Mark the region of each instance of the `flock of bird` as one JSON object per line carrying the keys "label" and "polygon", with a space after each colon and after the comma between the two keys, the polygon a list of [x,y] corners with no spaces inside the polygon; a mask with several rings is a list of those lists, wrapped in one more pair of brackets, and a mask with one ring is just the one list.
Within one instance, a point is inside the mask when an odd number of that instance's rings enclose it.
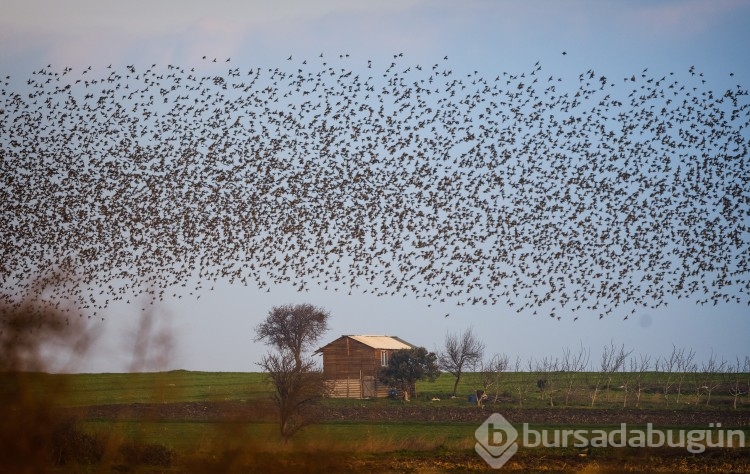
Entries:
{"label": "flock of bird", "polygon": [[196,297],[220,280],[263,288],[289,281],[302,292],[317,284],[331,291],[368,292],[466,304],[495,305],[559,318],[587,312],[626,316],[640,307],[660,307],[676,296],[702,303],[729,301],[750,304],[750,162],[748,155],[750,104],[742,86],[715,93],[696,69],[661,75],[643,70],[626,77],[610,78],[590,70],[568,79],[543,73],[540,63],[522,73],[454,72],[447,57],[432,64],[408,64],[399,53],[381,67],[343,55],[287,60],[284,68],[236,67],[231,61],[204,59],[198,67],[161,66],[84,69],[42,67],[20,83],[5,74],[0,81],[0,206],[1,301],[7,308],[32,299],[92,315],[115,300],[131,300],[144,294],[155,300],[177,296],[177,289],[188,285]]}

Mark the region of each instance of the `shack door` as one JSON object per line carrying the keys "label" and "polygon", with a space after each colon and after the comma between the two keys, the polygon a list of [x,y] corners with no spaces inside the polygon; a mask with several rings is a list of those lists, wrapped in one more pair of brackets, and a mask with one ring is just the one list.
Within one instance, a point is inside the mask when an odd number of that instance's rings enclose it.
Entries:
{"label": "shack door", "polygon": [[371,397],[375,397],[376,393],[375,392],[375,380],[374,376],[364,376],[362,380],[362,397],[365,398]]}

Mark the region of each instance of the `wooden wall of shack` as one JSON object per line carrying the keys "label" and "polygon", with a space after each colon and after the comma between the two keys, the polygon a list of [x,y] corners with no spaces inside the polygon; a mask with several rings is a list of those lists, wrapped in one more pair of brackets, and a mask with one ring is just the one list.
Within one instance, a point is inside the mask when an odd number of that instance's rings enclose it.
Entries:
{"label": "wooden wall of shack", "polygon": [[[378,375],[381,368],[381,350],[369,346],[349,337],[343,336],[322,348],[323,362],[323,372],[329,387],[329,395],[333,397],[358,398],[379,397],[388,397],[390,388],[378,380]],[[386,350],[390,354],[392,350]]]}

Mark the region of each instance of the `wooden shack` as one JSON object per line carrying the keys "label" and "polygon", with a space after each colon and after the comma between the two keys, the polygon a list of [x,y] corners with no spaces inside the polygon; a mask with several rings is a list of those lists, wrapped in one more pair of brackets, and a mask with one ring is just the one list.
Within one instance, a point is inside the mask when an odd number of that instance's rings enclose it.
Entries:
{"label": "wooden shack", "polygon": [[391,388],[378,380],[378,374],[381,368],[388,365],[388,361],[391,353],[397,350],[414,348],[415,346],[394,336],[372,335],[344,335],[317,350],[315,354],[323,354],[323,374],[329,385],[331,397],[354,398],[387,397]]}

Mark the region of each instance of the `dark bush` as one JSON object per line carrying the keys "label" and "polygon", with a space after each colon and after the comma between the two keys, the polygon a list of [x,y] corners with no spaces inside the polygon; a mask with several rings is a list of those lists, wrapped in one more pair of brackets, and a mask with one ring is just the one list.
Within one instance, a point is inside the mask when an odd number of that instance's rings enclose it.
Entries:
{"label": "dark bush", "polygon": [[133,466],[143,465],[165,467],[170,467],[172,460],[172,451],[168,449],[163,445],[150,443],[128,443],[121,446],[119,452],[123,456],[123,460],[126,465]]}
{"label": "dark bush", "polygon": [[51,449],[54,463],[58,465],[65,465],[73,462],[86,465],[97,464],[102,460],[105,448],[105,443],[103,439],[100,435],[92,435],[81,431],[73,420],[68,420],[59,424],[52,432]]}

